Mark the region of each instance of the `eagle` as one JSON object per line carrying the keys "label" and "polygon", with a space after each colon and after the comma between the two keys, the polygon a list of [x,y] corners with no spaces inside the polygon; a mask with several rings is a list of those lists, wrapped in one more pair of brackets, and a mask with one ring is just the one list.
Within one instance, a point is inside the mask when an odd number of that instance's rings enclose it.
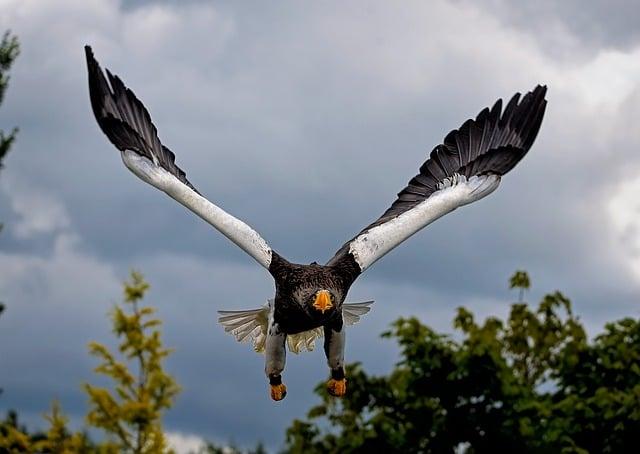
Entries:
{"label": "eagle", "polygon": [[293,352],[312,349],[316,339],[322,337],[330,374],[326,390],[337,398],[346,394],[346,381],[344,365],[345,327],[356,322],[369,311],[372,302],[345,303],[350,287],[359,276],[379,259],[430,223],[462,206],[478,201],[496,190],[502,179],[529,151],[538,133],[546,107],[546,86],[539,85],[522,97],[517,92],[504,107],[501,99],[452,131],[432,151],[417,173],[399,193],[389,208],[377,219],[344,244],[325,265],[292,263],[277,252],[251,227],[205,198],[191,183],[182,169],[176,165],[174,153],[161,142],[147,109],[118,76],[106,71],[106,77],[89,46],[85,46],[91,106],[99,127],[120,153],[124,165],[140,179],[162,191],[210,224],[252,257],[269,272],[275,283],[275,296],[261,308],[244,311],[220,311],[219,322],[240,341],[253,340],[254,350],[265,353],[265,372],[269,382],[271,399],[278,401],[286,396],[286,387],[282,381],[287,347]]}

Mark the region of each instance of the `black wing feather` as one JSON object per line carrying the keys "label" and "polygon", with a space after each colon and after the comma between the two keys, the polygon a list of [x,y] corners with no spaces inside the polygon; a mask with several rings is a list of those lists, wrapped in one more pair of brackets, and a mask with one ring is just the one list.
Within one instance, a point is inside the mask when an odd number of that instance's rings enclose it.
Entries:
{"label": "black wing feather", "polygon": [[[503,113],[501,98],[490,109],[486,108],[481,111],[474,120],[467,120],[459,129],[451,131],[445,138],[443,143],[434,148],[428,160],[420,167],[419,174],[411,179],[408,186],[398,193],[397,198],[381,217],[363,229],[357,236],[406,212],[425,200],[435,192],[439,183],[457,173],[468,178],[475,175],[490,174],[503,175],[512,169],[526,154],[535,140],[540,127],[546,106],[546,86],[538,85],[533,91],[528,93],[520,101],[520,93],[515,94],[507,104]],[[344,244],[327,265],[335,265],[345,259],[353,261],[348,252],[351,240]]]}
{"label": "black wing feather", "polygon": [[89,77],[89,89],[92,108],[98,124],[103,132],[108,138],[120,151],[130,150],[154,162],[173,175],[190,188],[197,192],[193,185],[187,180],[185,172],[175,164],[175,154],[161,143],[157,135],[157,131],[146,108],[130,89],[128,89],[119,77],[113,75],[107,70],[108,81],[94,56],[90,46],[85,46],[85,50]]}

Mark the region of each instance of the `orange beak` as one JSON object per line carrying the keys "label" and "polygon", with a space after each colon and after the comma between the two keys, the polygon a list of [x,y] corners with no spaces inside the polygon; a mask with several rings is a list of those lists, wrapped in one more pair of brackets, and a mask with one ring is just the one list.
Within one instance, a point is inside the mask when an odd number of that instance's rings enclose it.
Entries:
{"label": "orange beak", "polygon": [[331,302],[331,298],[330,293],[326,290],[320,290],[317,294],[314,302],[313,307],[323,313],[333,307],[333,305]]}

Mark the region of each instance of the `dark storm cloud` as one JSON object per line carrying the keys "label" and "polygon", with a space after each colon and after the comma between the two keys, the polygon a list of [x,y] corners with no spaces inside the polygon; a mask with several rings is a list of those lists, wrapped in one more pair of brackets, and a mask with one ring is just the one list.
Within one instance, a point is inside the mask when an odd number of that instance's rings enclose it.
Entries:
{"label": "dark storm cloud", "polygon": [[[529,31],[544,41],[545,35],[558,26],[563,27],[567,33],[574,36],[581,46],[592,51],[602,47],[613,47],[628,50],[640,41],[640,31],[637,26],[638,18],[638,6],[635,0],[544,0],[533,2],[525,0],[483,0],[479,1],[461,0],[451,0],[452,4],[461,3],[468,7],[481,9],[484,13],[492,15],[501,20],[506,25]],[[208,0],[123,0],[123,8],[132,9],[151,4],[201,3],[212,3]],[[262,2],[243,2],[243,5],[232,5],[237,10],[247,11],[259,9],[264,14],[278,10],[271,5],[265,6]],[[223,1],[212,2],[219,8],[230,8],[233,2]]]}
{"label": "dark storm cloud", "polygon": [[[534,284],[531,300],[557,288],[567,291],[593,333],[606,320],[629,313],[638,295],[637,276],[632,276],[624,246],[612,228],[608,204],[622,182],[638,174],[638,139],[632,119],[638,112],[638,52],[627,25],[616,26],[620,53],[606,53],[607,42],[598,33],[613,24],[594,25],[585,36],[566,25],[559,34],[554,24],[570,21],[563,8],[545,3],[531,14],[536,25],[521,26],[517,9],[442,2],[416,3],[395,9],[384,3],[256,4],[229,2],[69,2],[12,2],[0,8],[0,28],[12,27],[24,44],[5,103],[0,110],[0,124],[19,124],[22,132],[0,178],[0,218],[8,225],[0,238],[0,296],[11,305],[0,322],[0,345],[13,347],[2,354],[0,382],[5,389],[0,405],[25,408],[27,399],[38,400],[27,409],[35,416],[56,393],[76,421],[84,411],[83,400],[68,398],[81,380],[91,377],[85,342],[109,338],[104,315],[119,297],[119,283],[131,266],[143,270],[153,285],[149,301],[158,306],[165,323],[166,343],[177,348],[169,364],[185,390],[167,421],[170,430],[250,443],[258,437],[276,446],[289,419],[302,415],[314,400],[311,389],[326,373],[321,352],[291,357],[285,374],[292,396],[278,407],[267,400],[261,358],[223,333],[215,321],[215,310],[258,307],[274,292],[266,272],[206,224],[126,171],[90,115],[82,46],[90,42],[102,64],[121,76],[148,106],[164,143],[177,153],[177,162],[202,193],[257,228],[275,249],[296,262],[324,261],[346,240],[382,213],[444,135],[499,97],[531,89],[538,82],[549,84],[549,108],[537,144],[493,196],[441,219],[377,263],[353,288],[352,299],[376,299],[373,312],[349,334],[348,359],[363,361],[367,370],[384,373],[395,362],[395,347],[376,336],[397,316],[415,314],[439,329],[449,330],[453,308],[464,303],[480,315],[506,313],[510,299],[505,280],[516,267],[531,270]],[[576,37],[588,56],[568,65],[556,57],[574,49]],[[535,33],[551,37],[556,49],[551,53]],[[43,366],[51,372],[36,393],[37,379]],[[576,14],[597,17],[591,2]]]}
{"label": "dark storm cloud", "polygon": [[472,6],[480,6],[511,26],[529,30],[543,40],[550,27],[560,25],[576,38],[584,48],[593,50],[602,47],[612,47],[624,49],[628,49],[636,45],[640,39],[640,31],[637,26],[638,18],[638,3],[633,0],[570,0],[566,1],[546,0],[531,2],[524,0],[484,0],[480,2],[473,2],[466,0],[454,0]]}

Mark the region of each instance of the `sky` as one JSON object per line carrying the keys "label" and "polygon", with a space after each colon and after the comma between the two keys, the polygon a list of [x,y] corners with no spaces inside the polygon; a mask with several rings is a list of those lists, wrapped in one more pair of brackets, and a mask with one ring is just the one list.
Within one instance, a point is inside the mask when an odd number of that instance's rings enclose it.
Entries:
{"label": "sky", "polygon": [[637,24],[640,6],[630,1],[413,1],[283,2],[66,0],[0,0],[0,30],[12,29],[22,46],[0,114],[0,129],[21,128],[0,178],[0,218],[6,225],[0,237],[0,297],[8,306],[0,321],[0,412],[14,407],[32,427],[43,426],[41,415],[55,396],[78,428],[87,407],[80,383],[95,380],[86,345],[92,340],[113,344],[106,315],[121,296],[121,284],[131,268],[142,271],[152,286],[147,301],[159,309],[166,345],[176,348],[167,365],[184,390],[164,421],[176,445],[183,451],[205,439],[251,446],[260,439],[273,450],[282,446],[285,428],[318,400],[312,389],[329,375],[321,350],[289,357],[284,376],[289,396],[278,404],[269,399],[262,357],[224,333],[216,321],[216,310],[253,308],[262,305],[275,291],[269,274],[216,231],[169,198],[131,175],[95,123],[89,104],[83,45],[92,44],[97,59],[124,80],[148,107],[164,144],[177,153],[176,161],[203,195],[252,225],[281,254],[295,262],[327,261],[342,243],[383,212],[446,133],[499,98],[530,90],[538,83],[549,85],[547,112],[534,147],[491,196],[448,215],[407,241],[366,272],[352,288],[349,300],[375,299],[373,311],[347,332],[347,361],[360,361],[369,373],[387,373],[398,359],[396,346],[378,336],[397,317],[415,315],[437,329],[450,334],[456,306],[466,306],[480,317],[505,315],[516,296],[507,289],[507,279],[515,269],[528,269],[534,286],[526,298],[533,303],[548,291],[563,290],[593,337],[608,320],[637,315],[640,287],[640,132],[640,34]]}

